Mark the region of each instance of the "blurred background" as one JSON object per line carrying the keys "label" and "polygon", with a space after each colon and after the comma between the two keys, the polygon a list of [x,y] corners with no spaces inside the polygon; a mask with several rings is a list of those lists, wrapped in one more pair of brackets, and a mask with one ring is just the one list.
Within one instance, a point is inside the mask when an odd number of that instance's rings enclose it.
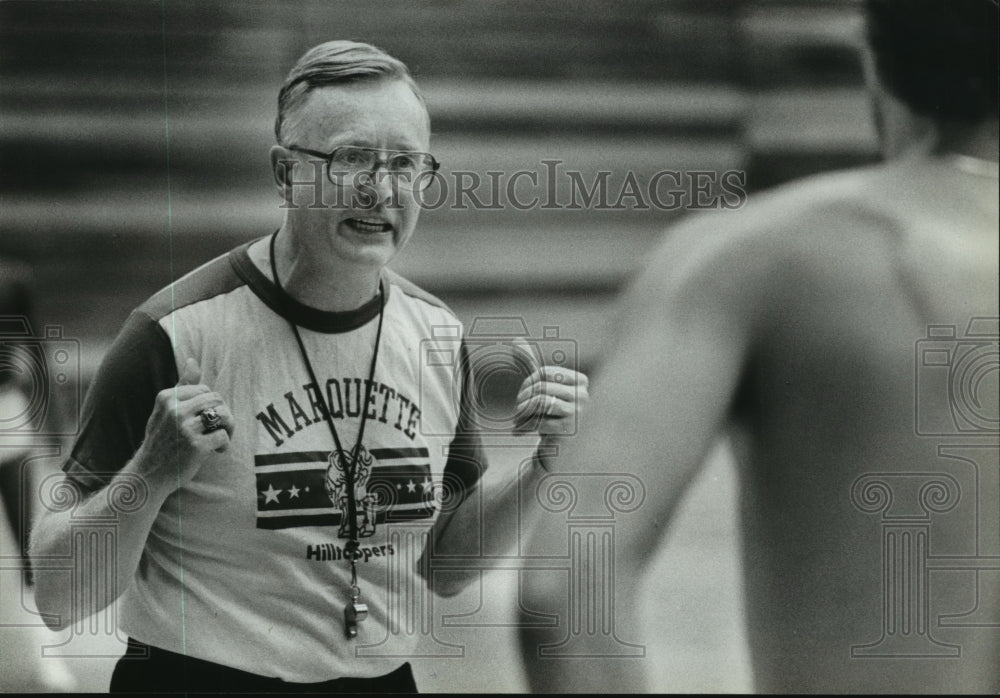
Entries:
{"label": "blurred background", "polygon": [[[194,1],[99,0],[0,2],[0,244],[1,272],[31,292],[32,336],[70,344],[63,382],[52,385],[45,417],[65,426],[38,430],[34,439],[49,455],[65,447],[79,400],[109,343],[132,308],[173,279],[242,242],[271,233],[283,219],[268,164],[278,88],[303,50],[333,37],[373,42],[405,62],[422,88],[432,116],[432,149],[448,173],[530,170],[545,178],[544,160],[557,160],[589,182],[608,170],[612,202],[630,170],[644,183],[658,170],[743,172],[747,196],[799,176],[873,160],[877,151],[856,48],[861,29],[859,3],[849,0],[365,0],[256,0]],[[643,209],[627,200],[620,210],[554,207],[426,210],[410,245],[392,266],[449,304],[467,324],[482,316],[522,316],[533,337],[554,326],[561,340],[575,341],[582,370],[595,369],[612,330],[614,298],[666,227],[691,211]],[[751,688],[741,624],[731,463],[720,450],[695,485],[658,566],[650,607],[663,626],[662,647],[653,649],[664,691],[745,691]],[[423,690],[522,691],[511,628],[448,629],[467,649],[463,657],[418,661],[418,682]],[[81,690],[105,690],[118,638],[93,637],[94,657],[69,660]],[[4,550],[2,595],[20,592],[14,555]],[[488,576],[484,588],[514,596],[517,575]],[[9,626],[0,640],[0,653],[20,636]],[[477,600],[461,596],[450,602],[458,613]],[[25,342],[23,333],[8,328],[7,342]],[[739,215],[729,211],[704,211],[696,215]]]}

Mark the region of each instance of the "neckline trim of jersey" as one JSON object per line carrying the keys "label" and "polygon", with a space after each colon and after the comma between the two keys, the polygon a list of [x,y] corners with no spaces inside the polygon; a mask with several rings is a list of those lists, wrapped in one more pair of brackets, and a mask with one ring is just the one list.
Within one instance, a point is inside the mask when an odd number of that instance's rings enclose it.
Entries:
{"label": "neckline trim of jersey", "polygon": [[[230,252],[230,261],[235,271],[267,306],[284,318],[291,321],[304,328],[320,333],[342,333],[351,331],[366,324],[378,315],[381,305],[379,293],[359,308],[349,311],[323,311],[304,304],[282,291],[258,269],[249,256],[249,247],[257,240],[253,240],[240,246]],[[381,280],[385,296],[385,303],[388,304],[392,284],[383,272]]]}

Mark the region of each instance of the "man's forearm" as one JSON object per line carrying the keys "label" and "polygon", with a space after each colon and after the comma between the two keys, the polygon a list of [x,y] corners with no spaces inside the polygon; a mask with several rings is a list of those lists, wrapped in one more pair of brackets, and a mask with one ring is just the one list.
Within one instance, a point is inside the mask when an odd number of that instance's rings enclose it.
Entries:
{"label": "man's forearm", "polygon": [[530,463],[522,465],[513,477],[488,489],[482,495],[482,513],[479,522],[469,522],[481,532],[482,555],[488,556],[502,555],[518,544],[519,538],[530,524],[534,516],[538,501],[535,492],[542,479],[548,474],[541,464],[536,451]]}
{"label": "man's forearm", "polygon": [[[459,505],[440,520],[431,544],[425,554],[430,560],[431,575],[435,569],[462,570],[461,558],[476,558],[475,564],[468,569],[488,569],[490,559],[498,561],[516,545],[521,532],[529,523],[531,516],[531,505],[537,501],[533,494],[545,472],[536,458],[516,473],[500,481],[485,485],[481,480],[472,491],[466,493]],[[435,592],[445,596],[458,593],[471,579],[454,579],[454,575],[448,575],[451,584],[435,578]],[[527,510],[521,510],[522,503],[527,505]]]}
{"label": "man's forearm", "polygon": [[[36,521],[32,531],[30,549],[33,568],[36,572],[36,603],[47,625],[54,629],[61,629],[107,607],[127,588],[135,574],[150,530],[170,489],[162,486],[155,486],[140,475],[136,466],[138,455],[104,487],[92,493],[71,508],[46,507]],[[106,532],[111,529],[110,547]]]}

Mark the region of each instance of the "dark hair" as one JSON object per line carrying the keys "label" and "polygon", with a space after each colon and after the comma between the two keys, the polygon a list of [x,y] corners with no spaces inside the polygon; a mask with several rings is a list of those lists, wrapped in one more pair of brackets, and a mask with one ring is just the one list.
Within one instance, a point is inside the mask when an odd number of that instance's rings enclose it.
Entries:
{"label": "dark hair", "polygon": [[886,89],[910,107],[915,113],[941,121],[976,121],[998,114],[998,0],[867,0],[868,40],[874,54],[877,75]]}
{"label": "dark hair", "polygon": [[365,43],[342,40],[334,40],[316,46],[305,53],[291,70],[285,80],[278,97],[278,112],[275,124],[275,133],[278,143],[282,143],[282,127],[287,114],[301,104],[309,92],[319,87],[398,78],[408,84],[423,104],[423,97],[404,63],[375,47]]}

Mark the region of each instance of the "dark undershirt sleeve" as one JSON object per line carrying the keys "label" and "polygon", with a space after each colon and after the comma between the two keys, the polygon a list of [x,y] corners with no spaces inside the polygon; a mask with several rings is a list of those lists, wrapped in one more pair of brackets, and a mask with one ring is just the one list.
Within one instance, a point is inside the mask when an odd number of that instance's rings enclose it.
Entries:
{"label": "dark undershirt sleeve", "polygon": [[467,347],[463,339],[460,354],[460,365],[462,388],[459,417],[455,435],[450,445],[444,473],[445,491],[452,495],[459,494],[463,499],[476,488],[487,467],[487,461],[476,418],[472,411],[473,402],[471,396],[474,385],[471,364]]}
{"label": "dark undershirt sleeve", "polygon": [[104,358],[90,386],[82,410],[79,435],[63,468],[68,477],[78,483],[86,490],[96,490],[106,485],[111,479],[132,457],[144,439],[146,424],[151,413],[157,392],[177,384],[178,376],[171,341],[157,322],[141,311],[135,311],[129,317]]}

